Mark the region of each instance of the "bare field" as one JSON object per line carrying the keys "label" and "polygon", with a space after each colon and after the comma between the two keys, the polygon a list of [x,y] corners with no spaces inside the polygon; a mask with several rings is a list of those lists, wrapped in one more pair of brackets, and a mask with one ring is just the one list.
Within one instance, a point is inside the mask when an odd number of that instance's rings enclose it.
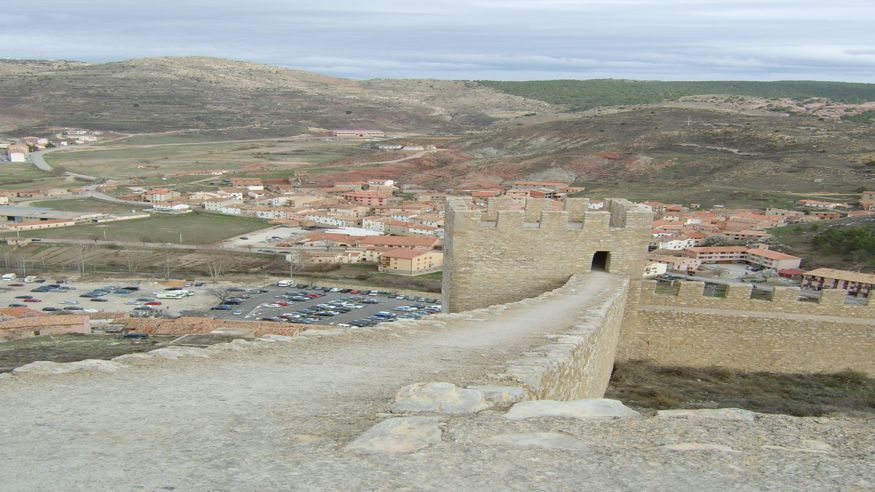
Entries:
{"label": "bare field", "polygon": [[152,243],[211,244],[233,236],[267,227],[267,223],[260,219],[201,213],[191,213],[182,215],[154,215],[150,218],[90,225],[80,225],[71,227],[33,231],[22,233],[23,237],[129,241],[138,241]]}
{"label": "bare field", "polygon": [[[49,208],[57,210],[90,212],[109,213],[128,213],[138,208],[130,205],[125,205],[114,203],[110,203],[88,198],[76,198],[72,199],[49,200],[32,202],[30,206]],[[146,208],[144,206],[139,208]]]}
{"label": "bare field", "polygon": [[4,190],[26,189],[40,187],[69,186],[73,178],[56,177],[46,172],[39,170],[31,163],[0,163],[0,187]]}
{"label": "bare field", "polygon": [[357,155],[364,151],[357,148],[359,142],[280,140],[259,140],[255,141],[198,142],[139,145],[108,145],[104,147],[52,153],[46,157],[52,166],[61,166],[70,171],[107,178],[121,179],[144,178],[208,169],[226,169],[245,170],[246,166],[254,166],[256,170],[288,171],[334,161]]}

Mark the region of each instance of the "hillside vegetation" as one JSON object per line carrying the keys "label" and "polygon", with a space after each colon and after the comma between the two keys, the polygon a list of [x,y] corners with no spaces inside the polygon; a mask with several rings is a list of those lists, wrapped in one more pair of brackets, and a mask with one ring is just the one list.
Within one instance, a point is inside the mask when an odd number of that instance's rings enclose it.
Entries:
{"label": "hillside vegetation", "polygon": [[837,102],[857,104],[875,100],[875,84],[808,81],[784,81],[768,82],[746,81],[647,81],[604,79],[586,80],[516,81],[477,81],[483,85],[510,94],[530,99],[534,99],[568,107],[572,111],[580,111],[605,106],[645,104],[676,100],[682,97],[709,94],[735,95],[776,99],[787,98],[801,100],[811,98],[827,98]]}
{"label": "hillside vegetation", "polygon": [[860,186],[875,179],[875,167],[867,165],[875,156],[875,128],[848,122],[829,122],[806,116],[789,116],[772,113],[753,115],[699,109],[651,108],[612,113],[580,116],[576,118],[494,130],[466,138],[456,143],[473,159],[458,167],[447,181],[460,188],[474,182],[486,185],[519,179],[563,179],[587,187],[587,194],[597,196],[624,196],[635,199],[675,200],[713,205],[789,205],[810,193],[851,193]]}
{"label": "hillside vegetation", "polygon": [[275,136],[303,133],[309,128],[372,127],[388,130],[431,132],[457,132],[480,127],[498,119],[534,111],[550,113],[552,105],[507,94],[475,83],[450,81],[357,81],[267,65],[204,57],[166,57],[140,59],[100,64],[54,63],[38,61],[0,61],[0,133],[57,126],[70,126],[135,133],[204,129],[236,129],[236,138]]}
{"label": "hillside vegetation", "polygon": [[871,272],[875,272],[875,220],[871,217],[863,217],[788,226],[770,230],[784,248],[795,254],[806,257],[806,268],[824,267]]}

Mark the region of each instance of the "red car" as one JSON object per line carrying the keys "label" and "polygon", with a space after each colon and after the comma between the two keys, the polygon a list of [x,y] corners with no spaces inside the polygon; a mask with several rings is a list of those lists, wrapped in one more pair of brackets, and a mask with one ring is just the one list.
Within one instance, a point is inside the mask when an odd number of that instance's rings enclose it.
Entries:
{"label": "red car", "polygon": [[161,302],[157,301],[152,301],[144,303],[147,306],[158,306],[162,304]]}
{"label": "red car", "polygon": [[24,286],[24,284],[18,283],[10,283],[12,284],[7,284],[11,287],[20,287]]}
{"label": "red car", "polygon": [[40,299],[32,298],[26,298],[28,299],[23,299],[23,302],[28,303],[37,303],[42,301]]}
{"label": "red car", "polygon": [[307,297],[314,299],[318,298],[323,297],[323,294],[311,293],[306,295],[308,296]]}
{"label": "red car", "polygon": [[357,289],[352,289],[350,292],[350,294],[361,294],[361,291]]}

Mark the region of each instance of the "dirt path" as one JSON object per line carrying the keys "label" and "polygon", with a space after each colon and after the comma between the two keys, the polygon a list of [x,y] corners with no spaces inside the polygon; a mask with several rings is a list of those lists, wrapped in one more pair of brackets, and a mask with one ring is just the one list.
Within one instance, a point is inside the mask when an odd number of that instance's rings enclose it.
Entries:
{"label": "dirt path", "polygon": [[[429,381],[448,381],[460,384],[489,382],[488,374],[501,372],[507,360],[519,357],[524,350],[544,344],[544,334],[565,332],[577,311],[604,298],[623,282],[618,277],[595,273],[581,279],[571,292],[550,296],[534,304],[510,306],[498,315],[476,314],[471,319],[453,322],[452,328],[391,327],[386,330],[347,334],[339,337],[302,337],[296,341],[244,352],[228,352],[205,359],[153,362],[107,375],[72,375],[52,377],[16,377],[0,381],[0,410],[4,423],[0,428],[0,475],[11,489],[50,489],[66,483],[66,489],[154,489],[170,484],[184,488],[228,488],[227,483],[247,484],[243,488],[274,487],[298,476],[300,462],[312,459],[302,442],[327,442],[324,459],[339,471],[356,464],[356,459],[334,450],[378,421],[377,413],[386,411],[394,393],[405,384]],[[259,475],[264,466],[272,468],[271,477]],[[547,327],[533,333],[532,326]]]}

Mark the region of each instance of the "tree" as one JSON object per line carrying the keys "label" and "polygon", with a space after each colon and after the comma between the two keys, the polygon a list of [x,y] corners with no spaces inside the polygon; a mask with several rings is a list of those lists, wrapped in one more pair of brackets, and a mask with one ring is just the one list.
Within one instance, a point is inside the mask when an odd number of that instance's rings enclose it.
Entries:
{"label": "tree", "polygon": [[231,291],[226,287],[215,287],[208,290],[207,292],[218,300],[220,304],[224,304],[226,300],[233,296]]}
{"label": "tree", "polygon": [[714,235],[706,238],[702,241],[701,246],[722,246],[729,245],[732,241],[728,236],[722,235]]}
{"label": "tree", "polygon": [[143,255],[137,251],[132,254],[125,255],[125,262],[127,269],[129,273],[137,273],[142,263],[142,259]]}
{"label": "tree", "polygon": [[206,265],[208,269],[208,272],[211,278],[216,283],[223,273],[225,266],[225,258],[221,256],[213,256],[207,261]]}
{"label": "tree", "polygon": [[75,263],[78,272],[80,276],[84,276],[86,272],[86,264],[88,257],[87,253],[91,248],[91,246],[86,244],[77,244],[74,248],[76,255],[75,259]]}
{"label": "tree", "polygon": [[172,273],[172,254],[169,248],[163,246],[162,251],[163,255],[162,262],[162,269],[166,280],[170,280]]}

